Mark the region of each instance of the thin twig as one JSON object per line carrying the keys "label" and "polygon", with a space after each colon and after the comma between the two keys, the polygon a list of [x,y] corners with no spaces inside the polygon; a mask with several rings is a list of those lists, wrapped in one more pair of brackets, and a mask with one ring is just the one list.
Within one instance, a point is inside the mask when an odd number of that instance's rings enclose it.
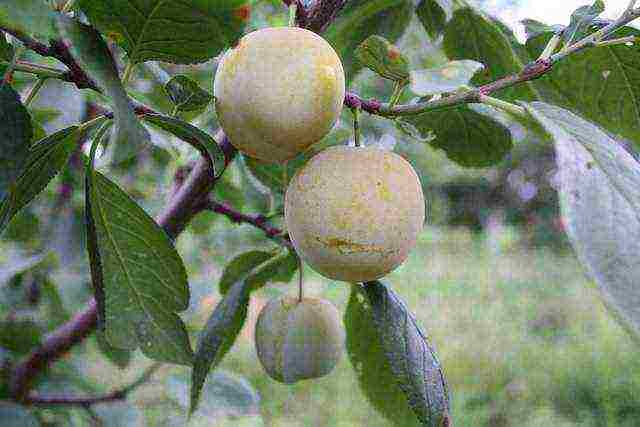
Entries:
{"label": "thin twig", "polygon": [[238,224],[245,223],[251,225],[264,232],[267,237],[288,248],[293,248],[288,236],[283,236],[284,232],[280,229],[269,224],[268,219],[263,215],[247,215],[235,210],[226,204],[211,199],[206,202],[206,209],[225,216],[233,222]]}
{"label": "thin twig", "polygon": [[553,54],[547,59],[542,58],[528,64],[518,73],[504,77],[481,87],[435,100],[406,105],[391,106],[376,100],[364,100],[356,94],[348,92],[345,97],[345,105],[352,108],[358,105],[366,112],[386,117],[408,116],[421,114],[427,112],[462,104],[479,102],[479,95],[489,95],[493,93],[512,86],[537,79],[548,73],[556,63],[562,60],[569,55],[587,48],[596,46],[596,42],[601,41],[640,16],[640,8],[627,11],[619,18],[602,29],[584,38],[558,53]]}
{"label": "thin twig", "polygon": [[628,37],[623,37],[615,39],[600,41],[594,43],[596,47],[600,47],[617,45],[624,44],[632,44],[634,43],[639,39],[635,36],[626,36]]}
{"label": "thin twig", "polygon": [[3,31],[17,39],[28,49],[42,56],[56,59],[65,65],[69,69],[63,75],[62,80],[72,82],[80,89],[84,89],[88,88],[98,92],[101,92],[95,83],[78,64],[70,53],[68,48],[62,41],[56,40],[52,40],[49,46],[37,40],[22,32],[2,26],[0,26],[0,31]]}
{"label": "thin twig", "polygon": [[123,387],[101,396],[80,396],[66,395],[52,396],[42,395],[35,393],[31,393],[23,402],[24,404],[38,406],[79,406],[88,407],[96,404],[121,400],[126,399],[128,395],[140,386],[149,381],[152,376],[160,367],[161,363],[154,363],[149,367],[133,382]]}

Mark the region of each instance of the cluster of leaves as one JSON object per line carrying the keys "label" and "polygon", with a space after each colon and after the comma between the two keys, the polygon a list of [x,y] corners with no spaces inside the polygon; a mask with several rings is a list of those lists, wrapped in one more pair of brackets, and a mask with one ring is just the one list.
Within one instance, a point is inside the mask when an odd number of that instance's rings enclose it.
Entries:
{"label": "cluster of leaves", "polygon": [[[98,305],[99,345],[111,359],[124,365],[135,348],[156,361],[192,366],[190,411],[196,410],[206,378],[230,350],[245,322],[252,293],[273,281],[289,282],[297,269],[296,256],[287,248],[273,252],[252,249],[235,257],[226,267],[218,285],[222,297],[200,334],[194,352],[186,325],[178,314],[188,309],[190,294],[187,271],[167,232],[125,191],[97,169],[97,151],[105,151],[102,161],[114,168],[137,157],[153,144],[152,131],[160,130],[195,148],[209,162],[219,179],[229,160],[213,137],[190,121],[208,109],[213,97],[197,81],[183,74],[163,79],[161,102],[145,96],[126,86],[134,67],[156,61],[185,65],[206,63],[236,42],[247,29],[249,5],[245,0],[195,1],[131,1],[81,0],[75,4],[76,19],[52,11],[37,0],[0,3],[0,26],[15,34],[27,34],[37,40],[60,39],[100,92],[91,98],[111,109],[92,120],[45,135],[34,124],[35,109],[22,103],[18,91],[3,79],[0,96],[0,233],[64,170],[75,153],[84,163],[86,235],[94,297]],[[611,306],[636,330],[640,325],[640,311],[633,288],[635,235],[639,233],[637,192],[638,164],[619,144],[620,137],[639,142],[640,117],[637,112],[640,53],[634,45],[611,44],[571,54],[540,79],[511,87],[496,94],[501,101],[521,103],[526,117],[508,117],[487,106],[464,104],[393,120],[400,132],[446,152],[449,158],[465,167],[488,167],[502,161],[514,144],[511,128],[516,124],[544,133],[555,142],[561,176],[562,209],[571,240]],[[527,21],[528,40],[523,45],[505,25],[462,1],[436,0],[358,0],[348,2],[324,35],[342,56],[349,85],[365,66],[395,85],[392,104],[409,97],[403,92],[407,87],[419,102],[438,99],[518,73],[541,54],[551,38],[560,36],[565,48],[601,26],[602,1],[576,10],[567,28]],[[449,418],[449,397],[441,366],[425,335],[401,299],[386,284],[375,282],[354,287],[345,316],[348,352],[366,396],[386,417],[426,425],[443,425]],[[270,210],[278,212],[286,184],[282,176],[291,176],[314,152],[347,139],[349,133],[340,127],[311,150],[288,164],[286,175],[280,165],[266,165],[240,155],[239,167],[249,184],[238,190],[224,175],[215,195],[254,191],[268,194],[275,201]],[[443,60],[427,68],[415,66],[395,44],[400,40],[415,15]],[[14,320],[0,326],[0,349],[22,356],[42,341],[42,330],[32,323]],[[9,275],[11,279],[33,271],[49,292],[50,313],[64,313],[48,274],[53,267],[42,254]],[[15,47],[0,36],[0,71],[15,65]],[[122,78],[119,71],[117,49],[121,49],[128,65]],[[625,26],[615,37],[637,36],[639,31]],[[3,364],[0,358],[0,397],[3,392]],[[139,101],[156,106],[167,114],[156,113]],[[57,327],[67,316],[58,317],[49,327]]]}

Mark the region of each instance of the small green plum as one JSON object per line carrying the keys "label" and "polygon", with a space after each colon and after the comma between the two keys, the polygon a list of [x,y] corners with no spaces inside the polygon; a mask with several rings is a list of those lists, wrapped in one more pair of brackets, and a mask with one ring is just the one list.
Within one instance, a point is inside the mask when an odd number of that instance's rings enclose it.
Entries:
{"label": "small green plum", "polygon": [[315,298],[306,298],[300,299],[288,296],[282,296],[269,301],[259,314],[255,331],[255,341],[258,357],[268,375],[279,382],[290,384],[303,380],[317,378],[327,375],[333,370],[343,353],[345,338],[345,333],[338,310],[328,301]]}

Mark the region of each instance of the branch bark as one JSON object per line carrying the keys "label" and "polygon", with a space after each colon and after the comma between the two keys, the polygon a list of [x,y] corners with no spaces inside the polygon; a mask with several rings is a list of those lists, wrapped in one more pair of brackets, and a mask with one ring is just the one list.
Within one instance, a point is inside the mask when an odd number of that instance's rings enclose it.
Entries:
{"label": "branch bark", "polygon": [[512,86],[540,78],[552,70],[554,65],[573,53],[589,48],[597,48],[597,42],[604,40],[622,27],[640,17],[640,8],[635,9],[629,9],[619,18],[604,28],[580,40],[548,58],[542,58],[528,64],[518,73],[504,77],[480,87],[441,98],[414,104],[393,106],[376,100],[364,100],[354,93],[347,92],[344,103],[347,107],[361,109],[369,113],[385,117],[412,116],[457,105],[479,102],[482,95],[489,95],[493,93]]}
{"label": "branch bark", "polygon": [[244,223],[249,224],[258,229],[262,230],[267,237],[286,247],[291,248],[293,247],[288,235],[284,235],[284,231],[269,224],[267,218],[262,215],[250,215],[244,214],[235,210],[226,204],[218,202],[214,200],[208,200],[205,205],[208,210],[225,216],[231,221],[239,224]]}
{"label": "branch bark", "polygon": [[[300,27],[308,29],[317,33],[322,33],[330,23],[334,20],[337,15],[344,7],[347,4],[348,0],[318,0],[309,8],[304,8],[303,1],[297,0],[298,7],[297,10],[297,23]],[[293,0],[287,0],[284,4],[289,4],[293,2]]]}
{"label": "branch bark", "polygon": [[106,394],[98,396],[85,396],[63,395],[48,396],[31,393],[24,401],[25,404],[37,406],[81,406],[87,408],[95,404],[123,400],[139,386],[147,382],[158,369],[161,363],[154,363],[142,373],[139,378],[130,384]]}
{"label": "branch bark", "polygon": [[52,40],[49,46],[19,31],[0,26],[0,30],[11,35],[22,42],[25,47],[44,57],[48,57],[56,59],[65,65],[68,69],[61,77],[62,80],[73,83],[80,89],[91,89],[97,92],[101,92],[95,83],[84,71],[78,64],[69,51],[68,47],[61,40]]}
{"label": "branch bark", "polygon": [[[18,401],[26,402],[34,380],[41,372],[94,331],[97,325],[97,303],[92,299],[85,308],[68,322],[47,336],[39,347],[13,370],[10,386],[11,396]],[[208,159],[200,158],[182,186],[172,198],[166,208],[158,215],[157,220],[171,238],[177,237],[188,223],[198,211],[196,207],[203,206],[202,200],[206,197],[216,183]],[[226,164],[230,163],[236,155],[236,151],[221,131],[215,136],[225,154]]]}

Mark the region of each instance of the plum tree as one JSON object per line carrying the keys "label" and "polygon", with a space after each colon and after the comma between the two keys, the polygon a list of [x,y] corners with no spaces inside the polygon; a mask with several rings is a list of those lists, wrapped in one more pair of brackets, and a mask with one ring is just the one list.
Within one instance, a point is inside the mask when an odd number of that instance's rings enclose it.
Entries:
{"label": "plum tree", "polygon": [[287,190],[285,204],[285,221],[294,246],[302,258],[315,270],[332,279],[354,282],[370,281],[382,277],[402,263],[415,245],[425,219],[425,203],[419,178],[409,163],[400,156],[392,152],[374,148],[338,146],[326,149],[312,158],[292,179]]}
{"label": "plum tree", "polygon": [[[636,156],[640,134],[637,107],[640,32],[626,25],[640,18],[638,0],[628,0],[626,10],[612,22],[599,19],[605,4],[600,0],[576,9],[566,28],[525,20],[526,44],[504,24],[466,1],[402,1],[286,0],[290,28],[279,27],[287,18],[276,10],[278,1],[137,0],[0,0],[0,420],[34,416],[31,424],[66,425],[70,419],[98,423],[93,406],[123,399],[149,379],[161,362],[191,367],[190,414],[218,381],[228,386],[227,375],[211,376],[252,318],[251,304],[261,300],[269,283],[289,281],[300,270],[299,298],[283,297],[270,301],[261,314],[255,336],[259,359],[271,377],[286,383],[326,375],[337,363],[345,337],[335,308],[327,301],[303,297],[302,260],[327,277],[353,282],[344,316],[348,354],[364,395],[395,424],[452,425],[448,387],[437,355],[400,292],[381,278],[405,260],[425,221],[425,201],[418,175],[402,157],[389,151],[360,147],[359,141],[389,135],[431,184],[453,174],[468,177],[460,168],[506,167],[503,161],[517,143],[512,162],[534,147],[555,148],[558,200],[563,227],[609,307],[636,333],[640,330],[637,254],[640,173]],[[97,391],[114,386],[76,377],[96,349],[120,368],[129,364],[136,349],[155,362],[134,381],[104,394]],[[219,280],[220,299],[197,286],[213,266],[237,250]],[[167,416],[175,419],[182,391],[146,412],[151,426]],[[311,153],[345,140],[345,119],[352,119],[355,147],[335,146],[311,158]],[[140,200],[150,192],[166,193],[166,204]],[[254,401],[259,396],[240,381],[233,388]],[[195,163],[189,150],[167,149],[183,142],[202,156]],[[428,153],[433,149],[440,150],[457,168]],[[68,394],[69,384],[80,384],[88,393]],[[497,171],[471,172],[484,180]],[[229,224],[216,221],[207,212],[227,217]],[[95,345],[80,345],[96,331]],[[362,420],[337,420],[333,423],[363,424]],[[216,117],[206,114],[215,99]],[[281,224],[283,193],[286,230]],[[188,384],[176,376],[172,387]],[[212,308],[205,325],[200,314]],[[305,413],[306,424],[319,424]],[[410,409],[415,417],[401,422]],[[432,176],[435,164],[444,170]],[[548,168],[534,167],[543,176]]]}
{"label": "plum tree", "polygon": [[259,30],[251,33],[242,38],[236,47],[230,50],[223,56],[215,77],[214,90],[218,120],[233,145],[247,155],[270,162],[282,162],[292,158],[323,137],[332,129],[341,111],[345,92],[345,77],[340,58],[329,44],[314,32],[299,28],[280,27]]}
{"label": "plum tree", "polygon": [[266,372],[275,380],[285,383],[293,383],[302,380],[322,377],[331,372],[337,363],[343,351],[345,334],[338,311],[329,301],[315,298],[306,298],[300,299],[285,295],[269,301],[259,315],[255,331],[255,341],[258,357]]}

